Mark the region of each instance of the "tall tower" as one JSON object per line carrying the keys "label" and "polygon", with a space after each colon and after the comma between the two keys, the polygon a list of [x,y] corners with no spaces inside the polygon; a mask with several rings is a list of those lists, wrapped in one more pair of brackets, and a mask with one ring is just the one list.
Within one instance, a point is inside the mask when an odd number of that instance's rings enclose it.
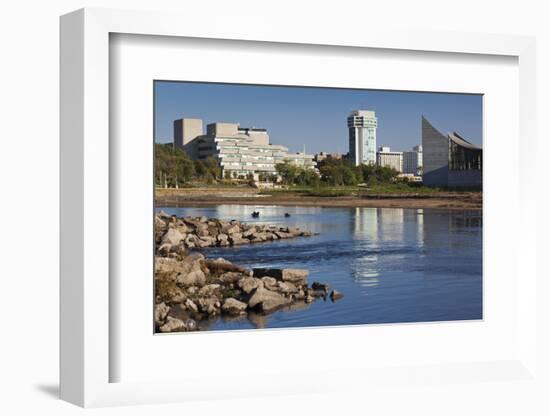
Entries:
{"label": "tall tower", "polygon": [[376,141],[377,119],[374,111],[366,110],[356,110],[351,113],[347,119],[347,123],[349,131],[349,156],[356,166],[363,164],[376,164]]}

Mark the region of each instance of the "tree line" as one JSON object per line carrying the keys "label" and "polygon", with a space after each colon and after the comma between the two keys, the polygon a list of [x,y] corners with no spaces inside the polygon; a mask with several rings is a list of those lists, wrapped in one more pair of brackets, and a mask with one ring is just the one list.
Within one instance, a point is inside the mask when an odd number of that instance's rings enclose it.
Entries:
{"label": "tree line", "polygon": [[[319,174],[314,170],[299,166],[287,161],[276,165],[276,174],[264,173],[259,174],[259,181],[276,182],[280,180],[287,185],[316,187],[323,186],[352,186],[364,183],[371,185],[379,183],[389,183],[395,181],[398,173],[395,169],[376,165],[364,165],[356,166],[346,159],[326,159],[318,163]],[[246,180],[251,184],[253,183],[252,175],[238,177],[227,172],[224,178],[222,178],[222,170],[214,156],[203,160],[192,160],[185,151],[175,147],[170,143],[164,144],[155,143],[155,185],[162,187],[178,187],[193,182],[204,184],[211,184],[224,179],[237,179]]]}
{"label": "tree line", "polygon": [[194,160],[190,159],[186,152],[178,148],[174,147],[171,143],[165,144],[155,143],[155,185],[162,187],[177,187],[190,182],[197,182],[209,184],[213,183],[221,178],[221,170],[215,158],[211,157],[204,160]]}
{"label": "tree line", "polygon": [[370,185],[388,183],[394,182],[400,172],[392,168],[375,165],[362,165],[356,166],[348,160],[342,159],[327,159],[319,162],[318,167],[320,175],[316,174],[313,170],[297,166],[287,162],[276,165],[277,173],[282,179],[283,183],[288,185],[307,186],[317,187],[322,185],[335,186],[353,186],[363,183]]}

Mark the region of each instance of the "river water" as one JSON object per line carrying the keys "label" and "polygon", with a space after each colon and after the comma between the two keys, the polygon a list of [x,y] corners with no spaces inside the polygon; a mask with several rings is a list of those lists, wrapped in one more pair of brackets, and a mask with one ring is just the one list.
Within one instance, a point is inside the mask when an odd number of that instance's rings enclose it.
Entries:
{"label": "river water", "polygon": [[[245,267],[307,268],[310,272],[309,282],[317,281],[326,283],[344,294],[343,298],[335,302],[318,300],[309,305],[303,304],[265,316],[252,315],[246,318],[232,319],[218,318],[207,324],[208,330],[299,327],[438,321],[482,319],[482,213],[476,210],[461,211],[453,210],[382,208],[339,208],[221,205],[215,207],[193,208],[156,208],[178,216],[206,216],[228,220],[235,219],[249,223],[291,225],[319,233],[312,237],[261,243],[227,248],[208,248],[203,251],[208,258],[221,257]],[[260,218],[251,218],[252,211],[260,211]]]}

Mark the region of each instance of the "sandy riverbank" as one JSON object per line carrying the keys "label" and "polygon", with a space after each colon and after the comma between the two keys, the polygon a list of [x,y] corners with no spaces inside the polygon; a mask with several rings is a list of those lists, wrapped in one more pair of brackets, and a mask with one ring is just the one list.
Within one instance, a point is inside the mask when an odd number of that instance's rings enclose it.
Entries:
{"label": "sandy riverbank", "polygon": [[277,192],[261,194],[258,190],[251,188],[187,188],[185,189],[157,189],[155,193],[156,205],[172,207],[183,206],[210,206],[224,204],[263,205],[341,207],[369,207],[392,208],[428,208],[451,209],[482,209],[482,197],[481,192],[439,192],[431,194],[372,194],[352,196],[324,197],[308,196],[293,192]]}

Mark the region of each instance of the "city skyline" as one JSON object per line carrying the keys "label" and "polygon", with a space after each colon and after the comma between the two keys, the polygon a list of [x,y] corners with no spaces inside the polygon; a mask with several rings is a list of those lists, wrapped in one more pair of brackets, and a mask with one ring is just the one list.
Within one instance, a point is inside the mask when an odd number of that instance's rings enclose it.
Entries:
{"label": "city skyline", "polygon": [[300,87],[155,81],[155,142],[173,142],[173,120],[181,118],[201,118],[205,124],[216,122],[238,123],[243,127],[267,128],[272,143],[285,145],[293,152],[302,151],[305,144],[307,153],[331,152],[348,153],[348,132],[346,120],[352,110],[374,110],[379,120],[377,132],[377,146],[389,146],[392,150],[405,151],[421,143],[421,116],[425,115],[443,132],[456,131],[476,145],[482,145],[482,95],[474,94],[439,93]]}

